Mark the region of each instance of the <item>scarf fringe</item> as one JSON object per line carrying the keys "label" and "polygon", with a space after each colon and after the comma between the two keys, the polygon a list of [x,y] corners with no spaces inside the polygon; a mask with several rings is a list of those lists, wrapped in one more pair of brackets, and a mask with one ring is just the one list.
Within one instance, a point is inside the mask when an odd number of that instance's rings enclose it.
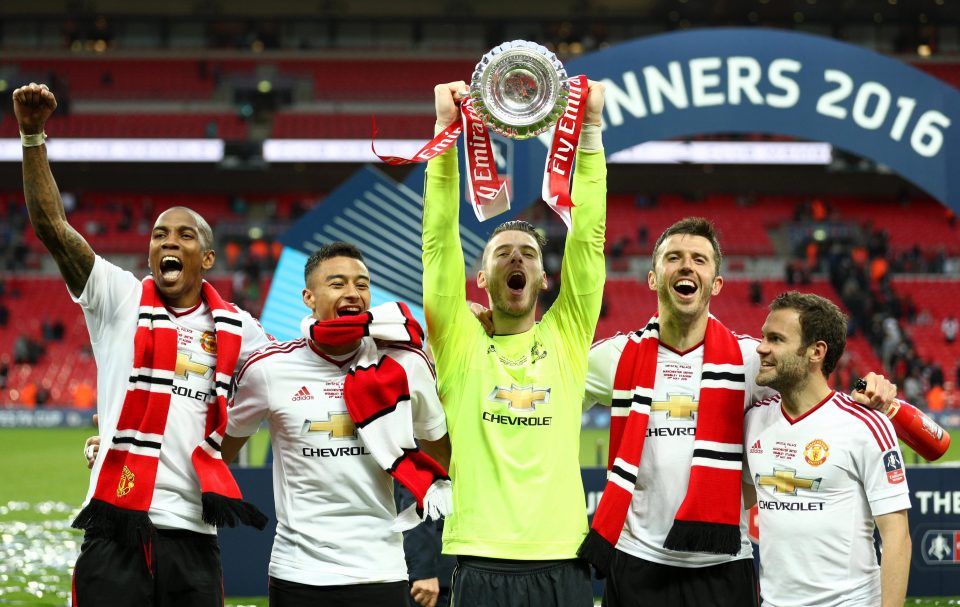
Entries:
{"label": "scarf fringe", "polygon": [[693,521],[675,520],[674,524],[664,542],[664,547],[671,550],[719,554],[737,555],[741,549],[741,534],[739,525]]}
{"label": "scarf fringe", "polygon": [[251,503],[210,492],[203,492],[202,497],[202,518],[205,523],[221,528],[226,527],[235,527],[241,524],[254,527],[260,530],[264,529],[268,520],[267,516]]}
{"label": "scarf fringe", "polygon": [[106,537],[126,545],[139,545],[144,537],[148,536],[152,533],[154,528],[146,512],[124,509],[97,499],[91,499],[87,506],[82,509],[71,524],[73,528],[82,529],[97,537]]}
{"label": "scarf fringe", "polygon": [[596,571],[598,578],[604,578],[609,575],[612,565],[616,550],[614,545],[612,544],[599,533],[595,530],[591,529],[577,551],[577,556],[585,560],[591,564]]}

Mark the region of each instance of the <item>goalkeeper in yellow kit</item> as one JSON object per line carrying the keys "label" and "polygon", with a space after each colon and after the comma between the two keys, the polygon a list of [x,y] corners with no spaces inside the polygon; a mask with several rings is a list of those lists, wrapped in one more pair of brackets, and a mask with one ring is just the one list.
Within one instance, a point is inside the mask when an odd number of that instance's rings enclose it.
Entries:
{"label": "goalkeeper in yellow kit", "polygon": [[[459,236],[460,189],[456,148],[429,161],[425,186],[423,226],[424,306],[437,369],[438,390],[445,410],[452,447],[450,474],[454,481],[454,514],[446,520],[442,551],[458,556],[451,593],[453,605],[582,606],[593,605],[589,569],[575,554],[588,529],[579,462],[579,434],[588,355],[601,305],[605,275],[604,255],[606,168],[600,134],[603,84],[590,82],[574,177],[572,227],[566,238],[559,296],[538,324],[535,320],[537,296],[548,285],[542,259],[544,240],[528,222],[510,221],[497,227],[486,245],[476,283],[487,292],[497,333],[490,337],[465,304],[464,259]],[[463,81],[436,86],[437,131],[459,119],[457,104]]]}

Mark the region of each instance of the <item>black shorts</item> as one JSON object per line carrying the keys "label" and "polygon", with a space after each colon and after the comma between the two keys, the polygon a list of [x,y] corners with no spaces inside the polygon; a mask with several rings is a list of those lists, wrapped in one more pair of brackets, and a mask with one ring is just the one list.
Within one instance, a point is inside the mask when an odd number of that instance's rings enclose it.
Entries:
{"label": "black shorts", "polygon": [[757,576],[752,559],[740,559],[718,565],[695,568],[676,567],[646,561],[617,550],[606,583],[602,603],[603,607],[637,607],[658,606],[681,607],[759,607]]}
{"label": "black shorts", "polygon": [[204,534],[181,530],[157,530],[153,536],[145,539],[138,545],[125,545],[107,538],[85,536],[73,575],[73,606],[78,607],[109,605],[113,607],[220,607],[223,603],[223,588],[219,546],[215,535]]}
{"label": "black shorts", "polygon": [[592,607],[594,603],[589,568],[586,562],[578,559],[545,561],[522,561],[458,556],[452,580],[450,607]]}
{"label": "black shorts", "polygon": [[409,582],[403,581],[347,585],[323,586],[313,586],[279,579],[272,576],[269,579],[269,605],[273,607],[406,607],[409,590]]}

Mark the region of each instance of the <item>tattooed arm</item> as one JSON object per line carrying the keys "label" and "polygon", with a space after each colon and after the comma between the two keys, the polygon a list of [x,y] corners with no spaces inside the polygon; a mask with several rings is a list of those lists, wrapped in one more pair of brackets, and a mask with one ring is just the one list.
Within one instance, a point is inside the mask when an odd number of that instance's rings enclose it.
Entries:
{"label": "tattooed arm", "polygon": [[[31,222],[37,235],[52,255],[71,293],[77,297],[81,295],[92,270],[95,256],[93,250],[83,237],[68,223],[59,190],[50,169],[45,145],[23,148],[23,171],[24,193]],[[32,83],[14,90],[13,97],[14,111],[22,134],[30,135],[43,133],[44,124],[57,106],[56,99],[46,86]]]}

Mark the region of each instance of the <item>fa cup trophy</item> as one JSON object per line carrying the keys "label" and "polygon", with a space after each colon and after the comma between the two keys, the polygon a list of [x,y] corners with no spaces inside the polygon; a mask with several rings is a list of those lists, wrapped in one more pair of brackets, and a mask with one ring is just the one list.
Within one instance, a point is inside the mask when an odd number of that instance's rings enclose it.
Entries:
{"label": "fa cup trophy", "polygon": [[476,67],[471,80],[469,93],[479,118],[492,130],[504,136],[520,140],[536,136],[546,131],[556,123],[566,109],[570,88],[565,69],[554,53],[541,45],[528,41],[517,40],[501,44],[485,54]]}

